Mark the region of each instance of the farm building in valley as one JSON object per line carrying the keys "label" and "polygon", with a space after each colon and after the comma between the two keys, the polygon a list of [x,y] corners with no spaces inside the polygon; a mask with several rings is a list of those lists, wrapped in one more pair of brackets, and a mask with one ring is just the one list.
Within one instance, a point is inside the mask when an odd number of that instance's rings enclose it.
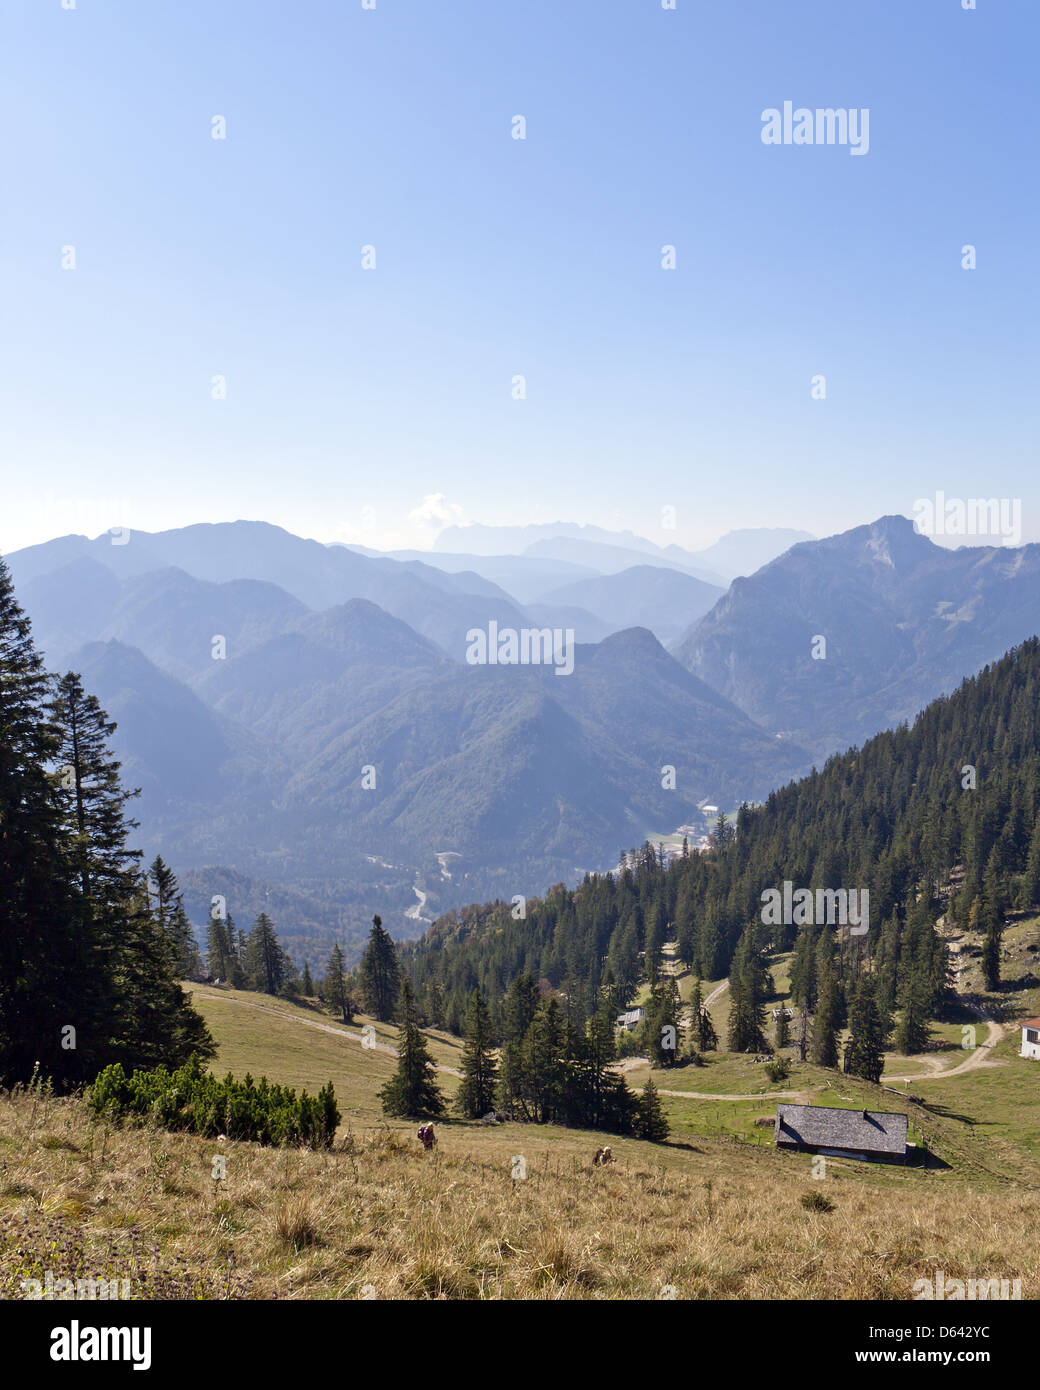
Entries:
{"label": "farm building in valley", "polygon": [[902,1163],[907,1161],[908,1120],[906,1114],[825,1107],[780,1104],[777,1111],[773,1140],[778,1148],[868,1161]]}
{"label": "farm building in valley", "polygon": [[1021,1025],[1022,1029],[1022,1039],[1020,1055],[1024,1057],[1040,1058],[1040,1016],[1024,1020]]}

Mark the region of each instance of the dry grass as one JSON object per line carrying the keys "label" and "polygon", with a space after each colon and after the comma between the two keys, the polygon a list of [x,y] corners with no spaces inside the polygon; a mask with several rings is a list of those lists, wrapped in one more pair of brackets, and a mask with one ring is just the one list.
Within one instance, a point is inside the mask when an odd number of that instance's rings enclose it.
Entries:
{"label": "dry grass", "polygon": [[[680,1298],[910,1298],[914,1280],[943,1269],[948,1277],[1021,1277],[1024,1297],[1036,1297],[1040,1192],[1008,1183],[955,1181],[924,1172],[879,1173],[833,1162],[824,1183],[812,1182],[808,1160],[719,1140],[662,1149],[618,1139],[616,1166],[594,1170],[589,1162],[601,1136],[529,1127],[442,1126],[436,1154],[421,1154],[410,1126],[377,1126],[341,1135],[336,1151],[277,1150],[94,1122],[79,1101],[0,1095],[0,1296],[19,1297],[21,1279],[84,1275],[129,1278],[136,1297],[585,1299]],[[828,1211],[803,1208],[802,1197],[821,1188],[834,1206]],[[226,1180],[214,1182],[212,1160],[218,1152],[226,1159]],[[512,1159],[525,1157],[527,1178],[512,1179]]]}

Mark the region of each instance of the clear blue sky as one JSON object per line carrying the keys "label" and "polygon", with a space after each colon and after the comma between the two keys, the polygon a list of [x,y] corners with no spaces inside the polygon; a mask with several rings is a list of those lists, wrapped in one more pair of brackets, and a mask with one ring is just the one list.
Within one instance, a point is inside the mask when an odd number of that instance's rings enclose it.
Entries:
{"label": "clear blue sky", "polygon": [[[0,23],[0,108],[4,199],[0,550],[118,523],[151,530],[202,520],[263,518],[318,538],[419,545],[433,537],[415,509],[501,524],[562,518],[635,528],[657,540],[704,544],[732,526],[787,525],[826,535],[934,494],[1021,497],[1025,539],[1039,539],[1040,239],[1036,65],[1040,10],[1035,0],[897,0],[678,0],[674,13],[649,0],[389,0],[220,0],[7,0]],[[870,150],[763,145],[761,111],[784,104],[870,109]],[[961,270],[962,244],[978,246],[978,270]],[[677,508],[678,531],[661,533],[661,507]],[[663,244],[677,246],[678,269],[659,268]],[[809,398],[815,373],[827,376],[827,400]],[[227,118],[227,141],[211,139],[212,116]],[[209,398],[216,374],[227,377],[228,399]],[[515,373],[527,377],[527,400],[510,397]],[[376,270],[361,270],[364,244],[376,246]],[[516,114],[527,118],[527,140],[510,138]],[[60,268],[65,245],[76,246],[77,269]]]}

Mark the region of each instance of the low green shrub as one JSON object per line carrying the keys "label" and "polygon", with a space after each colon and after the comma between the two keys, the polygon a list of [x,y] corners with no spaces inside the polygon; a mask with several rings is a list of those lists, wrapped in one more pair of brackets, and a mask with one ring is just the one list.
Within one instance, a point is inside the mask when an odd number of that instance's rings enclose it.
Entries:
{"label": "low green shrub", "polygon": [[263,1076],[258,1083],[249,1073],[240,1082],[229,1074],[222,1080],[204,1071],[197,1056],[186,1064],[171,1073],[164,1065],[151,1070],[137,1070],[128,1078],[118,1062],[103,1069],[87,1092],[87,1102],[95,1113],[114,1119],[150,1119],[162,1127],[212,1137],[220,1135],[270,1145],[307,1145],[315,1149],[332,1147],[340,1117],[331,1081],[314,1097],[270,1082]]}

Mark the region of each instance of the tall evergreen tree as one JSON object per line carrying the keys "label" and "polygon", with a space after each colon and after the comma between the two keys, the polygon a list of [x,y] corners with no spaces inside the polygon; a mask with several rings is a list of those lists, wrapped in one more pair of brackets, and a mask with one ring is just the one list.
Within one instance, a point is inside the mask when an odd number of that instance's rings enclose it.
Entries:
{"label": "tall evergreen tree", "polygon": [[353,1009],[347,986],[344,968],[342,950],[337,942],[332,948],[321,989],[322,998],[328,1008],[340,1014],[344,1023],[351,1023],[353,1016]]}
{"label": "tall evergreen tree", "polygon": [[498,1070],[494,1050],[490,1016],[486,1002],[479,990],[474,989],[467,1012],[461,1063],[462,1078],[456,1102],[462,1114],[469,1118],[481,1118],[493,1108],[498,1077]]}
{"label": "tall evergreen tree", "polygon": [[730,976],[731,1008],[729,1022],[729,1050],[738,1052],[757,1051],[766,1047],[763,1030],[763,1003],[766,992],[766,978],[756,944],[757,934],[753,924],[745,929],[738,944]]}
{"label": "tall evergreen tree", "polygon": [[833,961],[827,960],[818,979],[816,1007],[813,1019],[811,1056],[814,1064],[826,1067],[836,1067],[838,1063],[838,1031],[840,1023],[839,985],[836,967]]}
{"label": "tall evergreen tree", "polygon": [[844,1068],[846,1073],[876,1083],[880,1081],[884,1065],[885,1036],[883,1020],[877,1004],[874,983],[870,976],[863,975],[857,983],[853,994],[849,1022],[850,1036],[845,1048]]}
{"label": "tall evergreen tree", "polygon": [[149,887],[154,921],[169,957],[174,975],[179,978],[197,980],[203,977],[201,960],[194,931],[188,919],[175,873],[158,855],[149,868]]}
{"label": "tall evergreen tree", "polygon": [[424,1037],[420,1029],[417,1009],[411,985],[406,979],[402,986],[398,1012],[401,1030],[398,1051],[398,1063],[394,1074],[379,1093],[385,1114],[400,1117],[437,1118],[445,1112],[445,1100],[435,1081],[435,1069]]}
{"label": "tall evergreen tree", "polygon": [[[59,787],[45,772],[60,754],[60,735],[48,718],[49,681],[32,641],[30,623],[16,601],[7,567],[0,559],[0,1080],[27,1080],[37,1060],[45,1072],[61,1080],[82,1080],[84,1067],[105,1053],[100,1035],[105,999],[101,981],[88,985],[98,949],[69,879],[83,863],[85,845],[69,845],[63,838],[63,816]],[[68,1027],[76,1029],[77,1048],[62,1048]]]}
{"label": "tall evergreen tree", "polygon": [[281,993],[288,975],[288,964],[286,956],[280,946],[274,926],[267,914],[262,912],[258,917],[248,941],[244,966],[251,989],[277,996]]}
{"label": "tall evergreen tree", "polygon": [[214,908],[207,926],[207,941],[206,964],[209,975],[212,979],[229,983],[233,971],[231,939],[227,920]]}
{"label": "tall evergreen tree", "polygon": [[663,1143],[668,1137],[670,1131],[657,1090],[651,1078],[648,1077],[641,1096],[635,1126],[636,1137],[654,1143]]}
{"label": "tall evergreen tree", "polygon": [[368,1009],[380,1022],[390,1022],[393,1018],[396,1004],[401,991],[401,969],[396,945],[387,931],[383,928],[381,918],[374,916],[368,944],[360,962],[359,979]]}

